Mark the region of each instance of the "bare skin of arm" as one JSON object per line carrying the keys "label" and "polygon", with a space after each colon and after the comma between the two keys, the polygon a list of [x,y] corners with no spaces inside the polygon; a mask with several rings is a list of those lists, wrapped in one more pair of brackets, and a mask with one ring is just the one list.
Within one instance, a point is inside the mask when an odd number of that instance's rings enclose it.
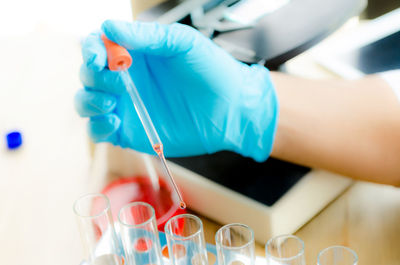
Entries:
{"label": "bare skin of arm", "polygon": [[270,73],[276,88],[280,104],[279,122],[273,149],[271,156],[284,160],[311,167],[324,169],[361,180],[400,186],[400,104],[388,84],[378,76],[370,76],[357,80],[309,80],[278,73]]}

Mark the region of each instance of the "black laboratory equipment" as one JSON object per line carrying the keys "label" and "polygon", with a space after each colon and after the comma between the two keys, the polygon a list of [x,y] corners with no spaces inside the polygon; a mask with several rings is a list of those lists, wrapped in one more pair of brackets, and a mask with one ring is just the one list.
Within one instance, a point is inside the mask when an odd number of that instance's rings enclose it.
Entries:
{"label": "black laboratory equipment", "polygon": [[[138,19],[145,21],[158,21],[162,23],[178,22],[190,25],[195,27],[211,38],[219,45],[228,51],[237,59],[247,63],[264,63],[269,69],[276,69],[285,62],[308,49],[336,30],[350,18],[359,14],[366,6],[366,0],[238,0],[168,0],[139,14]],[[257,13],[252,17],[251,12]],[[240,12],[241,8],[245,11]]]}

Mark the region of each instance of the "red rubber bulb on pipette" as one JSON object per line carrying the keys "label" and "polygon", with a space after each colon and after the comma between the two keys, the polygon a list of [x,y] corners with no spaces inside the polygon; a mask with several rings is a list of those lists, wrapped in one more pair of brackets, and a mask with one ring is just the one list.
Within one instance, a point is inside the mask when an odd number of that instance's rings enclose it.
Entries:
{"label": "red rubber bulb on pipette", "polygon": [[112,71],[116,71],[125,70],[129,68],[131,66],[132,62],[132,58],[129,53],[125,48],[110,40],[103,34],[102,33],[101,38],[102,40],[106,49],[107,53],[108,68]]}

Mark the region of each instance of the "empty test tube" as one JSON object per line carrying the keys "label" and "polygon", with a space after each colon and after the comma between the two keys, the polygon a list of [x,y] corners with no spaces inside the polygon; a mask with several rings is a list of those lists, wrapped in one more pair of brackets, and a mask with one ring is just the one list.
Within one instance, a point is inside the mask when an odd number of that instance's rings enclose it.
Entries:
{"label": "empty test tube", "polygon": [[321,251],[318,256],[318,265],[357,265],[358,259],[358,257],[356,253],[351,249],[347,247],[343,246],[331,246]]}
{"label": "empty test tube", "polygon": [[237,223],[233,223],[224,226],[217,231],[215,237],[217,252],[218,265],[255,265],[255,248],[254,233],[252,229],[246,225]]}
{"label": "empty test tube", "polygon": [[305,265],[304,246],[304,242],[299,238],[293,235],[280,235],[270,239],[266,244],[265,248],[266,254],[267,265]]}
{"label": "empty test tube", "polygon": [[115,232],[108,198],[105,195],[98,193],[84,195],[74,202],[74,211],[77,218],[79,230],[81,235],[81,239],[84,247],[85,259],[90,265],[124,265],[124,253]]}

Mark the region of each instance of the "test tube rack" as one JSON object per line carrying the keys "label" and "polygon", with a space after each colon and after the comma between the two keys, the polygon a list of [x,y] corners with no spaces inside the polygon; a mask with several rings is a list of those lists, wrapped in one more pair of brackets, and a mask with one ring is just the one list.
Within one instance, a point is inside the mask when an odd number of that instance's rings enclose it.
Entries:
{"label": "test tube rack", "polygon": [[[163,259],[164,265],[166,265],[170,264],[167,243],[165,233],[161,232],[159,232],[159,237],[161,248]],[[215,245],[210,244],[206,244],[206,246],[208,258],[209,265],[217,265],[217,256],[216,249]],[[103,238],[99,241],[98,249],[99,248],[100,250],[103,246],[102,242],[105,242],[110,239],[108,238],[108,234],[104,234]],[[122,247],[122,243],[118,232],[118,229],[116,229],[118,240],[120,240],[120,244]],[[87,261],[82,261],[79,265],[91,265],[86,262]],[[122,249],[118,252],[123,253]]]}

